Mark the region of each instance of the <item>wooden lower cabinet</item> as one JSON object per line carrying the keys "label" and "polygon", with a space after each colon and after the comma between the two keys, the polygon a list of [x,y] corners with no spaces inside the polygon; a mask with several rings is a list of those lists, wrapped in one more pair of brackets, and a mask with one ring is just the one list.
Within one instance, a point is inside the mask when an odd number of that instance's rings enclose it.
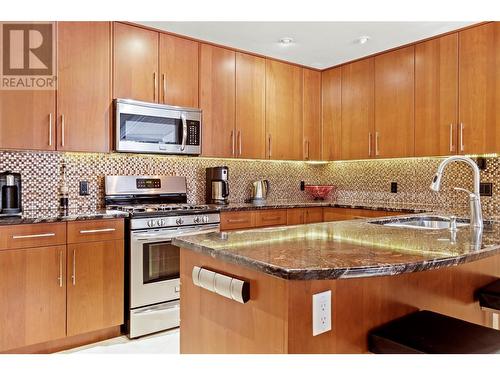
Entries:
{"label": "wooden lower cabinet", "polygon": [[220,230],[222,231],[242,229],[253,228],[255,225],[255,211],[234,211],[232,212],[222,212],[220,216]]}
{"label": "wooden lower cabinet", "polygon": [[302,208],[293,208],[291,209],[287,209],[287,225],[299,225],[304,223],[304,209]]}
{"label": "wooden lower cabinet", "polygon": [[264,210],[256,211],[255,216],[255,227],[267,227],[281,225],[287,225],[287,209],[273,209],[271,210]]}
{"label": "wooden lower cabinet", "polygon": [[323,222],[323,207],[313,207],[311,208],[297,208],[287,209],[287,225],[294,225],[314,223]]}
{"label": "wooden lower cabinet", "polygon": [[407,212],[395,211],[376,210],[355,208],[345,208],[329,207],[324,209],[323,214],[323,221],[327,222],[331,221],[335,221],[350,220],[362,218],[373,218],[387,216],[393,216],[409,214]]}
{"label": "wooden lower cabinet", "polygon": [[67,296],[67,335],[71,336],[104,328],[123,324],[124,318],[124,240],[113,240],[72,244],[68,245],[68,252],[67,273],[68,277]]}
{"label": "wooden lower cabinet", "polygon": [[66,270],[64,266],[66,262],[66,245],[43,247],[0,251],[0,352],[62,338],[66,336]]}

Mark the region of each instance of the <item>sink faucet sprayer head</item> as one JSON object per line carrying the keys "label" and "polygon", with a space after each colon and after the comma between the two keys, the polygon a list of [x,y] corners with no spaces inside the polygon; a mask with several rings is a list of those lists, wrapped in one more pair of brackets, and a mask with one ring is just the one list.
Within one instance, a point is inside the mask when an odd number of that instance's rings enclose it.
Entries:
{"label": "sink faucet sprayer head", "polygon": [[439,172],[434,175],[432,182],[430,186],[431,190],[438,192],[440,189],[441,181],[442,177],[442,173],[439,173]]}

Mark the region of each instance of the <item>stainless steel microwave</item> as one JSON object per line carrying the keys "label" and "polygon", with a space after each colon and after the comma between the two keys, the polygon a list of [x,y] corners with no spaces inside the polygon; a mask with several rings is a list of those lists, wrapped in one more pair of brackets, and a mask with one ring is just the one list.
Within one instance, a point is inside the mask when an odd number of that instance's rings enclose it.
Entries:
{"label": "stainless steel microwave", "polygon": [[179,107],[138,101],[127,99],[115,99],[115,149],[119,152],[152,153],[197,155],[201,153],[201,136],[202,114],[200,109]]}

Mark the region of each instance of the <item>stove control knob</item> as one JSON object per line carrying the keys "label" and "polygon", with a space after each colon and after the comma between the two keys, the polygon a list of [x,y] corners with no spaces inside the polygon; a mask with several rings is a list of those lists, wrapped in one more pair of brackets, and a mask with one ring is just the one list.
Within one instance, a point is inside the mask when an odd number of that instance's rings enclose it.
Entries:
{"label": "stove control knob", "polygon": [[194,216],[193,222],[197,224],[200,223],[201,219],[200,221],[201,218],[197,216],[195,218]]}
{"label": "stove control knob", "polygon": [[153,227],[154,225],[154,220],[148,220],[147,223],[148,227]]}
{"label": "stove control knob", "polygon": [[182,225],[184,222],[185,221],[181,218],[177,218],[179,219],[176,219],[176,224],[178,225]]}
{"label": "stove control knob", "polygon": [[162,226],[164,225],[164,221],[163,219],[159,219],[157,220],[156,221],[156,226]]}
{"label": "stove control knob", "polygon": [[166,221],[163,219],[161,219],[161,226],[165,226],[166,225]]}
{"label": "stove control knob", "polygon": [[209,217],[207,216],[203,216],[203,223],[208,223],[209,221]]}

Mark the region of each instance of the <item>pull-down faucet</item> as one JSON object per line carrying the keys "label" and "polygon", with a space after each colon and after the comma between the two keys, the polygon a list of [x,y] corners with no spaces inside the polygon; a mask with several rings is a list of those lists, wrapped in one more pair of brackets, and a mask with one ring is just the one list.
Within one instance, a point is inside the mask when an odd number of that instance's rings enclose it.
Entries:
{"label": "pull-down faucet", "polygon": [[452,156],[445,159],[441,162],[430,186],[431,190],[438,192],[440,188],[442,176],[445,167],[450,163],[455,161],[464,163],[468,165],[473,169],[474,177],[474,192],[471,192],[465,189],[456,187],[453,189],[465,192],[469,194],[470,206],[470,225],[476,228],[483,228],[483,222],[480,198],[480,174],[478,166],[473,160],[468,157],[456,155],[458,156]]}

